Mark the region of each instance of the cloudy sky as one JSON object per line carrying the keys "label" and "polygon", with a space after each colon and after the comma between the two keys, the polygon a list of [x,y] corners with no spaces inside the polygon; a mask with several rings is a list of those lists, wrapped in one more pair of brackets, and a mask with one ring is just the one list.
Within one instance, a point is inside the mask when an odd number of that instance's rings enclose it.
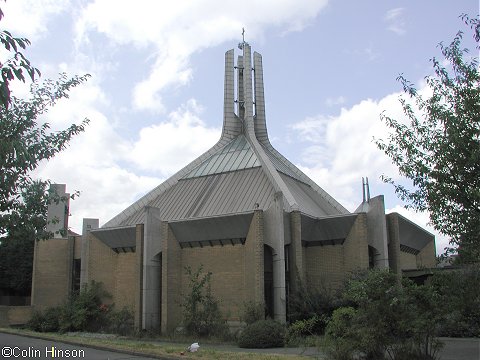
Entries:
{"label": "cloudy sky", "polygon": [[[399,119],[403,118],[398,100],[402,88],[395,78],[402,73],[422,90],[424,76],[431,73],[431,57],[441,57],[437,44],[442,41],[448,43],[459,29],[466,30],[458,16],[464,12],[473,16],[479,13],[477,0],[442,1],[435,0],[413,1],[281,0],[181,0],[173,1],[135,0],[10,0],[0,5],[5,14],[0,27],[31,40],[26,56],[41,70],[43,78],[56,78],[59,72],[93,75],[88,82],[72,91],[69,99],[59,103],[45,118],[55,129],[61,129],[86,117],[91,120],[85,132],[74,139],[68,149],[40,167],[35,175],[59,183],[65,183],[70,193],[78,189],[82,195],[71,204],[70,227],[80,233],[82,218],[99,218],[101,225],[212,146],[219,138],[222,125],[224,52],[237,46],[244,26],[246,41],[263,56],[267,122],[270,137],[275,147],[352,212],[362,201],[361,177],[369,177],[372,196],[384,193],[388,212],[397,211],[425,227],[429,215],[406,212],[389,185],[382,184],[380,176],[385,174],[399,180],[396,170],[372,142],[372,138],[385,138],[387,133],[379,118],[381,111]],[[437,236],[437,252],[441,253],[448,240]],[[20,97],[27,89],[17,83],[13,92]],[[464,45],[474,48],[468,32]]]}

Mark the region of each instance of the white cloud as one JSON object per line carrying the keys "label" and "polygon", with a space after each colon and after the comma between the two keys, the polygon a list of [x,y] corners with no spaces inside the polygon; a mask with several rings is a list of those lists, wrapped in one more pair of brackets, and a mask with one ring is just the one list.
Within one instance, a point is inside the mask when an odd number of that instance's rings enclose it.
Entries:
{"label": "white cloud", "polygon": [[297,31],[305,27],[319,12],[327,4],[327,0],[270,0],[261,2],[248,0],[241,3],[231,0],[227,1],[207,0],[191,2],[176,1],[166,4],[145,0],[137,0],[134,6],[127,6],[116,0],[97,0],[90,3],[85,7],[76,24],[77,40],[78,46],[89,42],[91,33],[101,33],[117,44],[133,46],[151,51],[155,59],[147,77],[136,85],[133,92],[133,105],[139,109],[147,109],[159,112],[164,111],[161,93],[175,85],[183,85],[189,82],[192,76],[192,71],[189,65],[189,56],[202,49],[218,45],[225,41],[239,40],[242,27],[247,28],[247,40],[262,36],[263,32],[269,27],[280,27],[282,31]]}
{"label": "white cloud", "polygon": [[388,11],[387,12],[384,17],[384,20],[388,25],[387,29],[393,32],[398,35],[403,35],[406,33],[404,15],[405,9],[403,8],[395,8]]}
{"label": "white cloud", "polygon": [[325,117],[321,115],[308,118],[292,126],[298,134],[299,142],[303,143],[308,142],[312,143],[302,153],[302,169],[343,204],[352,210],[359,204],[352,203],[352,195],[357,192],[359,180],[364,176],[368,176],[373,181],[379,183],[379,176],[384,173],[392,175],[397,179],[397,171],[390,161],[376,146],[372,141],[373,137],[378,138],[386,138],[387,130],[380,120],[380,113],[384,110],[388,110],[388,114],[395,118],[402,118],[402,112],[398,99],[399,94],[392,94],[378,101],[370,100],[365,100],[349,109],[342,108],[338,116]]}
{"label": "white cloud", "polygon": [[[353,212],[360,203],[354,201],[359,198],[362,177],[369,177],[371,189],[374,193],[376,188],[385,188],[380,179],[380,175],[385,174],[390,176],[397,181],[403,181],[397,169],[386,155],[378,149],[372,139],[386,139],[389,131],[380,119],[380,114],[383,110],[391,117],[401,122],[406,120],[399,102],[400,93],[393,93],[377,101],[369,99],[363,101],[348,109],[342,108],[339,115],[327,117],[321,115],[307,118],[300,122],[292,125],[292,129],[297,133],[299,143],[310,143],[301,154],[301,163],[298,167],[303,171],[349,210]],[[428,214],[411,211],[398,205],[386,211],[399,213],[436,235],[437,254],[443,253],[444,246],[448,246],[448,239],[428,225]],[[418,91],[423,95],[428,96],[430,89],[421,87]],[[392,192],[389,196],[396,197]]]}
{"label": "white cloud", "polygon": [[330,107],[343,104],[346,102],[346,98],[343,96],[339,96],[335,98],[329,97],[325,100],[325,104]]}
{"label": "white cloud", "polygon": [[131,161],[144,170],[157,171],[163,175],[168,176],[179,170],[215,144],[220,137],[221,132],[221,128],[208,128],[205,124],[199,117],[202,109],[198,105],[195,100],[191,99],[184,105],[175,111],[171,112],[168,116],[169,120],[155,125],[148,126],[140,131],[139,138],[133,145],[130,156]]}
{"label": "white cloud", "polygon": [[[156,125],[152,125],[140,130],[136,142],[127,139],[118,132],[115,124],[97,109],[108,103],[101,89],[93,83],[88,83],[74,89],[70,94],[70,98],[62,100],[46,115],[44,120],[49,122],[54,130],[64,129],[73,122],[79,122],[79,116],[89,118],[90,122],[85,131],[74,137],[67,148],[50,160],[45,162],[35,171],[34,175],[53,182],[67,184],[67,189],[72,193],[78,190],[82,195],[72,203],[70,225],[74,231],[81,232],[82,221],[83,217],[98,218],[103,224],[182,167],[215,144],[220,135],[220,129],[206,127],[200,118],[201,108],[193,99],[168,115],[168,119]],[[134,165],[138,168],[127,167],[126,164]]]}
{"label": "white cloud", "polygon": [[14,36],[19,36],[26,37],[30,40],[36,40],[46,33],[49,20],[52,16],[65,11],[70,4],[70,0],[25,0],[21,1],[15,0],[10,0],[3,3],[2,1],[1,7],[5,15],[4,19],[2,19],[2,27],[11,31]]}

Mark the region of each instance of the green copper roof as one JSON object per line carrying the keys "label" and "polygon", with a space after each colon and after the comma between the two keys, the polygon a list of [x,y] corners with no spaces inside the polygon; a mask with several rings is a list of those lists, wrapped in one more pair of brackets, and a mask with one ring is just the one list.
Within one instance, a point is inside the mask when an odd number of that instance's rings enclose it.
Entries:
{"label": "green copper roof", "polygon": [[192,178],[210,175],[251,168],[259,167],[260,163],[250,146],[244,135],[239,135],[215,154],[203,162],[184,177],[184,179]]}

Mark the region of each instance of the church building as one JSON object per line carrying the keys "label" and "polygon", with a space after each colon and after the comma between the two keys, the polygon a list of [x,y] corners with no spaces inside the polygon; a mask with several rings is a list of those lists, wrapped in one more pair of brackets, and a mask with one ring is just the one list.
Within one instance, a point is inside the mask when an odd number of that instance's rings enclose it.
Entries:
{"label": "church building", "polygon": [[[288,318],[288,296],[297,289],[299,279],[308,286],[339,288],[352,271],[371,268],[390,268],[398,274],[410,270],[435,267],[435,247],[434,236],[397,213],[386,214],[383,195],[370,198],[368,184],[364,183],[363,201],[355,212],[351,213],[302,172],[271,145],[267,132],[262,59],[258,52],[251,53],[251,46],[245,42],[239,45],[241,52],[235,62],[233,49],[225,53],[223,130],[219,141],[209,150],[99,228],[99,219],[84,219],[82,235],[63,237],[58,234],[52,240],[36,242],[31,305],[40,310],[62,303],[72,291],[91,281],[102,282],[118,309],[129,307],[135,313],[135,326],[140,329],[156,329],[166,333],[182,325],[181,298],[188,290],[188,277],[184,268],[198,269],[202,265],[205,272],[211,272],[212,293],[220,300],[222,313],[227,315],[231,324],[238,322],[241,310],[245,302],[264,303],[266,315],[284,323]],[[66,223],[68,216],[68,204],[51,204],[48,217],[56,217]],[[55,185],[60,195],[66,193],[65,185]],[[51,230],[60,224],[50,224]]]}

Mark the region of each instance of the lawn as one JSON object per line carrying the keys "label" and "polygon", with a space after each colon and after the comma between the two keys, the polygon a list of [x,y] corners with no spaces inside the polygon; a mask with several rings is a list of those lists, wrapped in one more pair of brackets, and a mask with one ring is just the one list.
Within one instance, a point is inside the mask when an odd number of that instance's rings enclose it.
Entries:
{"label": "lawn", "polygon": [[[185,352],[188,343],[166,343],[161,340],[151,339],[141,339],[118,337],[110,337],[104,338],[72,333],[67,334],[49,333],[40,333],[22,329],[0,328],[0,332],[39,338],[49,340],[53,340],[69,344],[82,345],[99,349],[112,350],[116,350],[134,355],[143,355],[165,359],[203,359],[262,360],[288,359],[289,360],[305,360],[308,356],[294,355],[272,354],[248,352],[243,352],[231,351],[215,348],[216,347],[207,343],[200,343],[201,346],[199,351],[195,353]],[[180,355],[183,351],[185,355]]]}

